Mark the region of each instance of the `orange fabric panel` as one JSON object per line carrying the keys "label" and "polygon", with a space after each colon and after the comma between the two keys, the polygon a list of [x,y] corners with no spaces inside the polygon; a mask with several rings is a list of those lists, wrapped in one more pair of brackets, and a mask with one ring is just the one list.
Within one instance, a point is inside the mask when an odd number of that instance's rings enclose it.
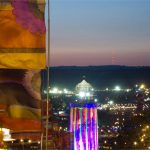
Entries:
{"label": "orange fabric panel", "polygon": [[36,120],[27,119],[23,119],[19,118],[20,119],[15,118],[5,117],[0,117],[0,122],[3,122],[3,127],[16,131],[41,131],[41,122]]}
{"label": "orange fabric panel", "polygon": [[[34,11],[27,9],[24,12],[26,13],[20,13],[20,8],[20,4],[25,8],[26,4],[29,8],[31,6],[31,2],[30,1],[26,1],[26,3],[22,3],[22,4],[18,1],[13,1],[12,3],[10,2],[0,2],[0,68],[19,69],[42,69],[46,67],[46,55],[45,50],[46,46],[45,37],[45,28],[44,17],[41,21],[38,17],[34,16],[34,12],[38,9],[35,4],[33,7]],[[43,23],[40,27],[39,22],[39,20]],[[29,14],[35,17],[29,17]],[[40,31],[41,27],[43,29],[41,33]],[[28,26],[25,24],[28,23]],[[36,31],[32,30],[36,29]]]}
{"label": "orange fabric panel", "polygon": [[45,34],[31,33],[29,30],[24,29],[21,25],[16,22],[16,18],[15,17],[12,13],[12,11],[7,11],[1,10],[0,13],[0,48],[45,48]]}

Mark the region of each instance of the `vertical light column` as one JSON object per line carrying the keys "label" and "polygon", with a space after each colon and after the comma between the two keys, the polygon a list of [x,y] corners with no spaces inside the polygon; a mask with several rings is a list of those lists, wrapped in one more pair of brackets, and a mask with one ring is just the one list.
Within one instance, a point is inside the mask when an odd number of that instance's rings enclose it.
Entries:
{"label": "vertical light column", "polygon": [[71,105],[70,114],[70,131],[73,135],[73,150],[98,150],[98,124],[97,113],[97,109],[95,105],[93,104],[86,104],[82,106],[84,107],[78,107]]}

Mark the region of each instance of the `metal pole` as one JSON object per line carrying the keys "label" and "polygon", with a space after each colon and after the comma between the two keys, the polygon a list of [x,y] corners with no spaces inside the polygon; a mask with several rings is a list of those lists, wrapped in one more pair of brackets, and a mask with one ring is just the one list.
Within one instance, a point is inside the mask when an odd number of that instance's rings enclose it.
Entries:
{"label": "metal pole", "polygon": [[45,149],[48,150],[48,131],[49,117],[49,85],[50,81],[49,83],[50,79],[49,73],[49,69],[50,59],[49,61],[50,56],[49,58],[50,52],[50,0],[47,0],[48,4],[48,20],[47,33],[48,31],[47,36],[48,36],[47,43],[48,43],[47,46],[48,46],[47,49],[47,93],[46,108],[46,136],[45,147],[46,145]]}
{"label": "metal pole", "polygon": [[[40,146],[41,150],[43,150],[43,133],[41,133],[41,139]],[[42,130],[43,132],[43,129]]]}

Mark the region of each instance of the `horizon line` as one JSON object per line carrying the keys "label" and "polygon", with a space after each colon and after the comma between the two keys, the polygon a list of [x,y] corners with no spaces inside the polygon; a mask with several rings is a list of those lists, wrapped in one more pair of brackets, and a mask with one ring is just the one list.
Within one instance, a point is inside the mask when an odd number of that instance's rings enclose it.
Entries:
{"label": "horizon line", "polygon": [[116,66],[121,67],[150,67],[150,66],[144,65],[55,65],[57,66],[53,65],[51,66],[47,66],[50,67],[109,67],[107,66],[114,67],[118,67]]}

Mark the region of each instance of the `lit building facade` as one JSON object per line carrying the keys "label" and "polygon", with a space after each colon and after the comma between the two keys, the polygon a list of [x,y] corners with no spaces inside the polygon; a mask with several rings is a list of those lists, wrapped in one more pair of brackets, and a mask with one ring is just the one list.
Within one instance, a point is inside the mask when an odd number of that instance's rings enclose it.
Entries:
{"label": "lit building facade", "polygon": [[71,105],[70,112],[70,131],[72,135],[72,137],[71,141],[73,141],[72,143],[71,150],[98,150],[98,125],[97,112],[97,108],[95,104],[84,104],[83,107],[77,107],[73,105]]}
{"label": "lit building facade", "polygon": [[75,88],[75,91],[76,95],[83,99],[88,99],[92,97],[93,95],[93,89],[92,85],[85,80],[82,80],[82,82],[78,83]]}

